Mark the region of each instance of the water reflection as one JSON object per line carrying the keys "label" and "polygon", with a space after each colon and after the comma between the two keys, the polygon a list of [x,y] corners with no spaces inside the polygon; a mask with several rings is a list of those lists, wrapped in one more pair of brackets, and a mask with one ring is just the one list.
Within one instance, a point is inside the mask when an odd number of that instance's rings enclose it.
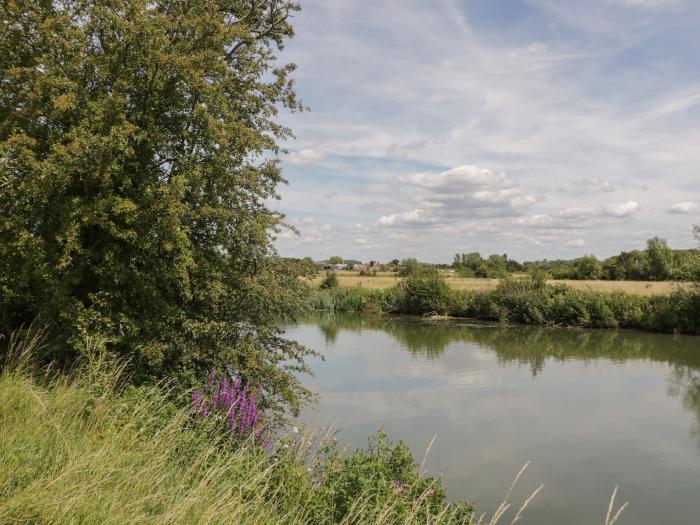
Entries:
{"label": "water reflection", "polygon": [[565,361],[573,360],[585,362],[604,359],[617,363],[645,360],[669,365],[671,369],[668,379],[667,395],[680,398],[684,407],[695,415],[696,421],[691,432],[697,439],[700,448],[700,337],[649,333],[629,330],[585,330],[570,328],[527,326],[499,326],[492,324],[468,322],[463,320],[431,320],[417,317],[395,316],[370,316],[351,314],[335,314],[319,313],[310,320],[322,331],[327,345],[333,345],[343,330],[361,333],[368,330],[379,331],[390,335],[414,356],[432,360],[440,359],[448,346],[457,343],[469,343],[493,351],[502,365],[515,363],[529,368],[533,377],[542,372],[548,360]]}
{"label": "water reflection", "polygon": [[528,460],[533,460],[529,476],[537,486],[542,481],[546,489],[532,505],[523,525],[584,525],[599,522],[614,484],[623,487],[621,497],[633,502],[619,525],[695,524],[700,513],[700,381],[700,337],[676,336],[628,331],[599,331],[521,326],[504,327],[453,320],[434,322],[416,318],[321,315],[288,329],[289,336],[326,355],[325,361],[311,362],[317,376],[305,379],[320,395],[320,404],[306,415],[317,425],[336,424],[341,430],[341,440],[358,446],[381,425],[402,438],[421,455],[436,432],[439,438],[431,452],[435,472],[445,472],[446,486],[454,497],[473,498],[483,510],[495,509],[515,472]]}

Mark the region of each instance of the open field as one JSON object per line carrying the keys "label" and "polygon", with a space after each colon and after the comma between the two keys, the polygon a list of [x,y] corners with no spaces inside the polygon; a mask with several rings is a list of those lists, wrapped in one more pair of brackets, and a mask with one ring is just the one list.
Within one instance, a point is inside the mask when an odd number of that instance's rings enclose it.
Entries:
{"label": "open field", "polygon": [[[585,289],[602,292],[625,292],[630,294],[647,296],[656,295],[668,295],[679,287],[686,287],[693,286],[689,283],[637,281],[572,280],[549,280],[548,284],[565,284],[577,289]],[[360,276],[358,272],[336,272],[340,286],[348,287],[360,287],[370,289],[382,289],[396,285],[400,279],[395,273],[378,273],[376,277],[366,276]],[[499,284],[499,279],[475,278],[461,278],[448,273],[447,281],[452,288],[463,290],[488,291],[494,289]],[[318,285],[323,280],[324,274],[320,273],[313,282]]]}

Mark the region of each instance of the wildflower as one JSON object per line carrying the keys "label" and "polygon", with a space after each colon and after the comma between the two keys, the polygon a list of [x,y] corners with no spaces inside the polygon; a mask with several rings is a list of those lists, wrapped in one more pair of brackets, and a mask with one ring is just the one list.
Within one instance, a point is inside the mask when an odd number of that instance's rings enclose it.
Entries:
{"label": "wildflower", "polygon": [[193,391],[192,398],[195,410],[200,416],[205,418],[211,415],[218,414],[218,418],[228,422],[229,431],[242,436],[250,434],[255,442],[267,446],[269,442],[266,431],[260,424],[261,414],[257,404],[260,392],[259,387],[252,391],[249,383],[243,384],[241,378],[236,378],[230,381],[225,375],[217,384],[217,372],[213,369],[209,376],[205,390],[205,394],[199,391]]}

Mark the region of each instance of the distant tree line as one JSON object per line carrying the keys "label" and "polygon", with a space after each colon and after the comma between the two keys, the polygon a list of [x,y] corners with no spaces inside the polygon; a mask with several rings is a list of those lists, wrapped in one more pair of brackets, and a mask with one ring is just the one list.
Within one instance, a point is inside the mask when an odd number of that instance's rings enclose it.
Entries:
{"label": "distant tree line", "polygon": [[675,250],[669,247],[667,241],[657,236],[648,240],[646,249],[622,252],[618,255],[602,260],[597,259],[593,254],[570,260],[543,260],[520,263],[510,258],[505,254],[501,255],[494,254],[484,258],[478,252],[455,254],[452,268],[464,277],[480,277],[499,278],[514,272],[545,272],[548,278],[557,279],[582,279],[661,281],[666,280],[689,281],[700,280],[700,249]]}

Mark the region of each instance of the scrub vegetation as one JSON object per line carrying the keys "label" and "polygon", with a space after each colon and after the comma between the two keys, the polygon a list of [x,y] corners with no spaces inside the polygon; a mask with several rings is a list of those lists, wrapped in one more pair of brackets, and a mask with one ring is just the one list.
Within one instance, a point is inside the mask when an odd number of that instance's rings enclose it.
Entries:
{"label": "scrub vegetation", "polygon": [[550,285],[538,279],[503,279],[492,290],[478,291],[454,289],[447,284],[448,280],[435,270],[424,269],[409,276],[393,287],[384,289],[369,289],[357,287],[316,290],[311,299],[311,307],[318,310],[337,311],[367,311],[419,315],[443,315],[515,323],[602,328],[633,328],[659,332],[700,334],[700,294],[695,287],[681,288],[667,295],[647,296],[633,295],[621,292],[609,293],[577,289],[562,284]]}

